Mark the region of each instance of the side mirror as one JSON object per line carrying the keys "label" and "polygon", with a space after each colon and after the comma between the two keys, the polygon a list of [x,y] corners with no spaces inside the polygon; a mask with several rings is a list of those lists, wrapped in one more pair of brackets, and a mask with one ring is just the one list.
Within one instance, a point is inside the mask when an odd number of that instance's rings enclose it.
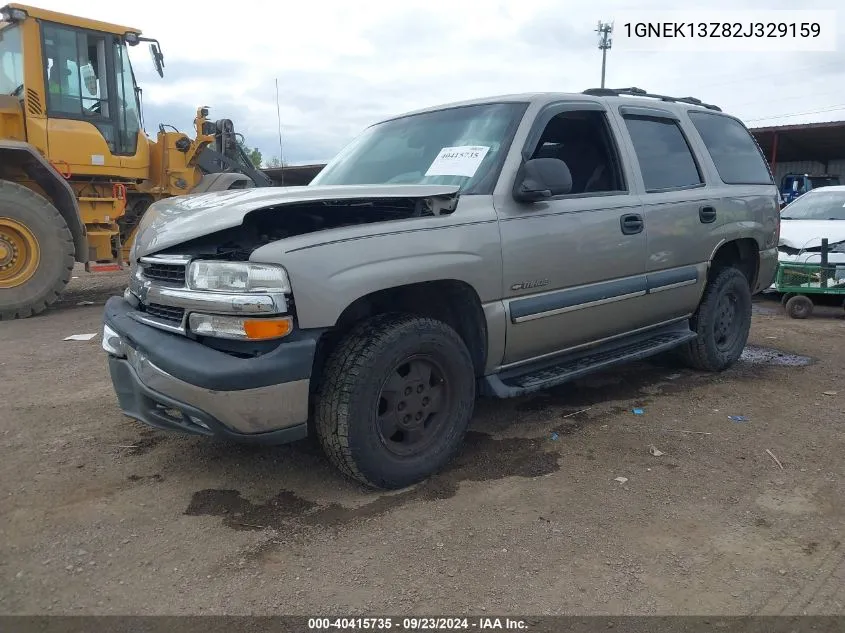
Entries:
{"label": "side mirror", "polygon": [[799,190],[799,183],[797,180],[793,180],[792,184],[792,188],[793,192],[798,192]]}
{"label": "side mirror", "polygon": [[159,76],[163,78],[164,66],[163,55],[160,48],[157,43],[150,43],[150,50],[151,54],[154,64],[155,68]]}
{"label": "side mirror", "polygon": [[572,179],[570,170],[564,161],[554,158],[537,158],[526,161],[520,170],[516,181],[513,193],[515,199],[520,202],[534,202],[555,196],[569,193],[572,188]]}

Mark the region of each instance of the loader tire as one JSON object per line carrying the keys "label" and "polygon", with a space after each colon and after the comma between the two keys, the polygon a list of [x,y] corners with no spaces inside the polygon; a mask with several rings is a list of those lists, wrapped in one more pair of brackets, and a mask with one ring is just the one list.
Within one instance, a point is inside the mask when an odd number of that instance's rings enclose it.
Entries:
{"label": "loader tire", "polygon": [[64,219],[55,206],[46,199],[27,188],[16,183],[0,180],[0,320],[24,318],[40,313],[56,301],[70,279],[73,270],[75,249],[71,233]]}
{"label": "loader tire", "polygon": [[442,321],[408,315],[386,314],[368,319],[352,330],[331,354],[320,380],[314,410],[316,431],[323,449],[333,464],[345,475],[372,488],[395,489],[407,487],[433,475],[450,462],[462,443],[474,408],[475,398],[475,373],[470,354],[460,336]]}

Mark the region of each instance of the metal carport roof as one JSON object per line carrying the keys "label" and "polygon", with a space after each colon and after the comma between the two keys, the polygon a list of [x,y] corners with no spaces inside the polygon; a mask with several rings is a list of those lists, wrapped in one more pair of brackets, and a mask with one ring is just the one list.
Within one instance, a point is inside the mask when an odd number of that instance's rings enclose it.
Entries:
{"label": "metal carport roof", "polygon": [[313,179],[323,168],[325,164],[311,164],[269,168],[263,168],[262,171],[273,180],[276,185],[295,186],[301,186],[308,185]]}
{"label": "metal carport roof", "polygon": [[755,128],[750,129],[770,163],[811,160],[826,163],[833,160],[845,159],[845,121],[827,122]]}

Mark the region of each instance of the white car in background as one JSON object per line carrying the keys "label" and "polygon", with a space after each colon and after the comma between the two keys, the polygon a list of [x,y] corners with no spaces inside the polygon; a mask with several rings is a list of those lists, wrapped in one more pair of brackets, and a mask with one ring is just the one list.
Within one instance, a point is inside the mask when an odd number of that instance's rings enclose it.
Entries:
{"label": "white car in background", "polygon": [[[828,263],[836,265],[835,276],[837,280],[845,281],[845,185],[819,187],[804,194],[782,209],[781,214],[781,225],[778,252],[779,262],[821,263],[822,239],[828,239]],[[774,283],[766,292],[776,290]]]}
{"label": "white car in background", "polygon": [[822,239],[828,239],[829,254],[828,262],[845,264],[845,186],[829,186],[810,190],[785,207],[781,212],[781,223],[779,249],[779,261],[816,263],[821,261],[821,253]]}

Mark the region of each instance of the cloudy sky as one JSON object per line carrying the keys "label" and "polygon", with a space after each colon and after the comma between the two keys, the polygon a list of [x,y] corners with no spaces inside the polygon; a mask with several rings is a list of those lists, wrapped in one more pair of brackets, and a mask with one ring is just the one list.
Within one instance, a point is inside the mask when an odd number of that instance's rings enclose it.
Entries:
{"label": "cloudy sky", "polygon": [[[326,161],[364,127],[384,117],[421,107],[475,97],[529,91],[578,91],[599,85],[601,60],[595,29],[598,20],[617,20],[637,9],[670,10],[684,3],[663,1],[483,0],[309,0],[247,0],[198,3],[179,0],[150,0],[134,3],[109,0],[29,0],[34,5],[135,27],[161,42],[166,64],[164,80],[155,75],[146,47],[139,46],[131,52],[137,78],[143,88],[146,131],[154,135],[159,123],[168,123],[190,132],[196,106],[209,105],[215,118],[231,118],[250,146],[258,146],[266,159],[279,155],[275,81],[279,87],[284,161],[295,164]],[[614,48],[608,53],[607,86],[639,86],[658,93],[695,96],[740,116],[750,126],[845,119],[845,17],[839,16],[837,28],[836,52],[641,52]],[[770,9],[794,9],[802,4],[780,0],[712,0],[705,4],[715,16],[722,10],[752,10],[764,21]],[[834,9],[838,0],[808,0],[804,8]]]}

